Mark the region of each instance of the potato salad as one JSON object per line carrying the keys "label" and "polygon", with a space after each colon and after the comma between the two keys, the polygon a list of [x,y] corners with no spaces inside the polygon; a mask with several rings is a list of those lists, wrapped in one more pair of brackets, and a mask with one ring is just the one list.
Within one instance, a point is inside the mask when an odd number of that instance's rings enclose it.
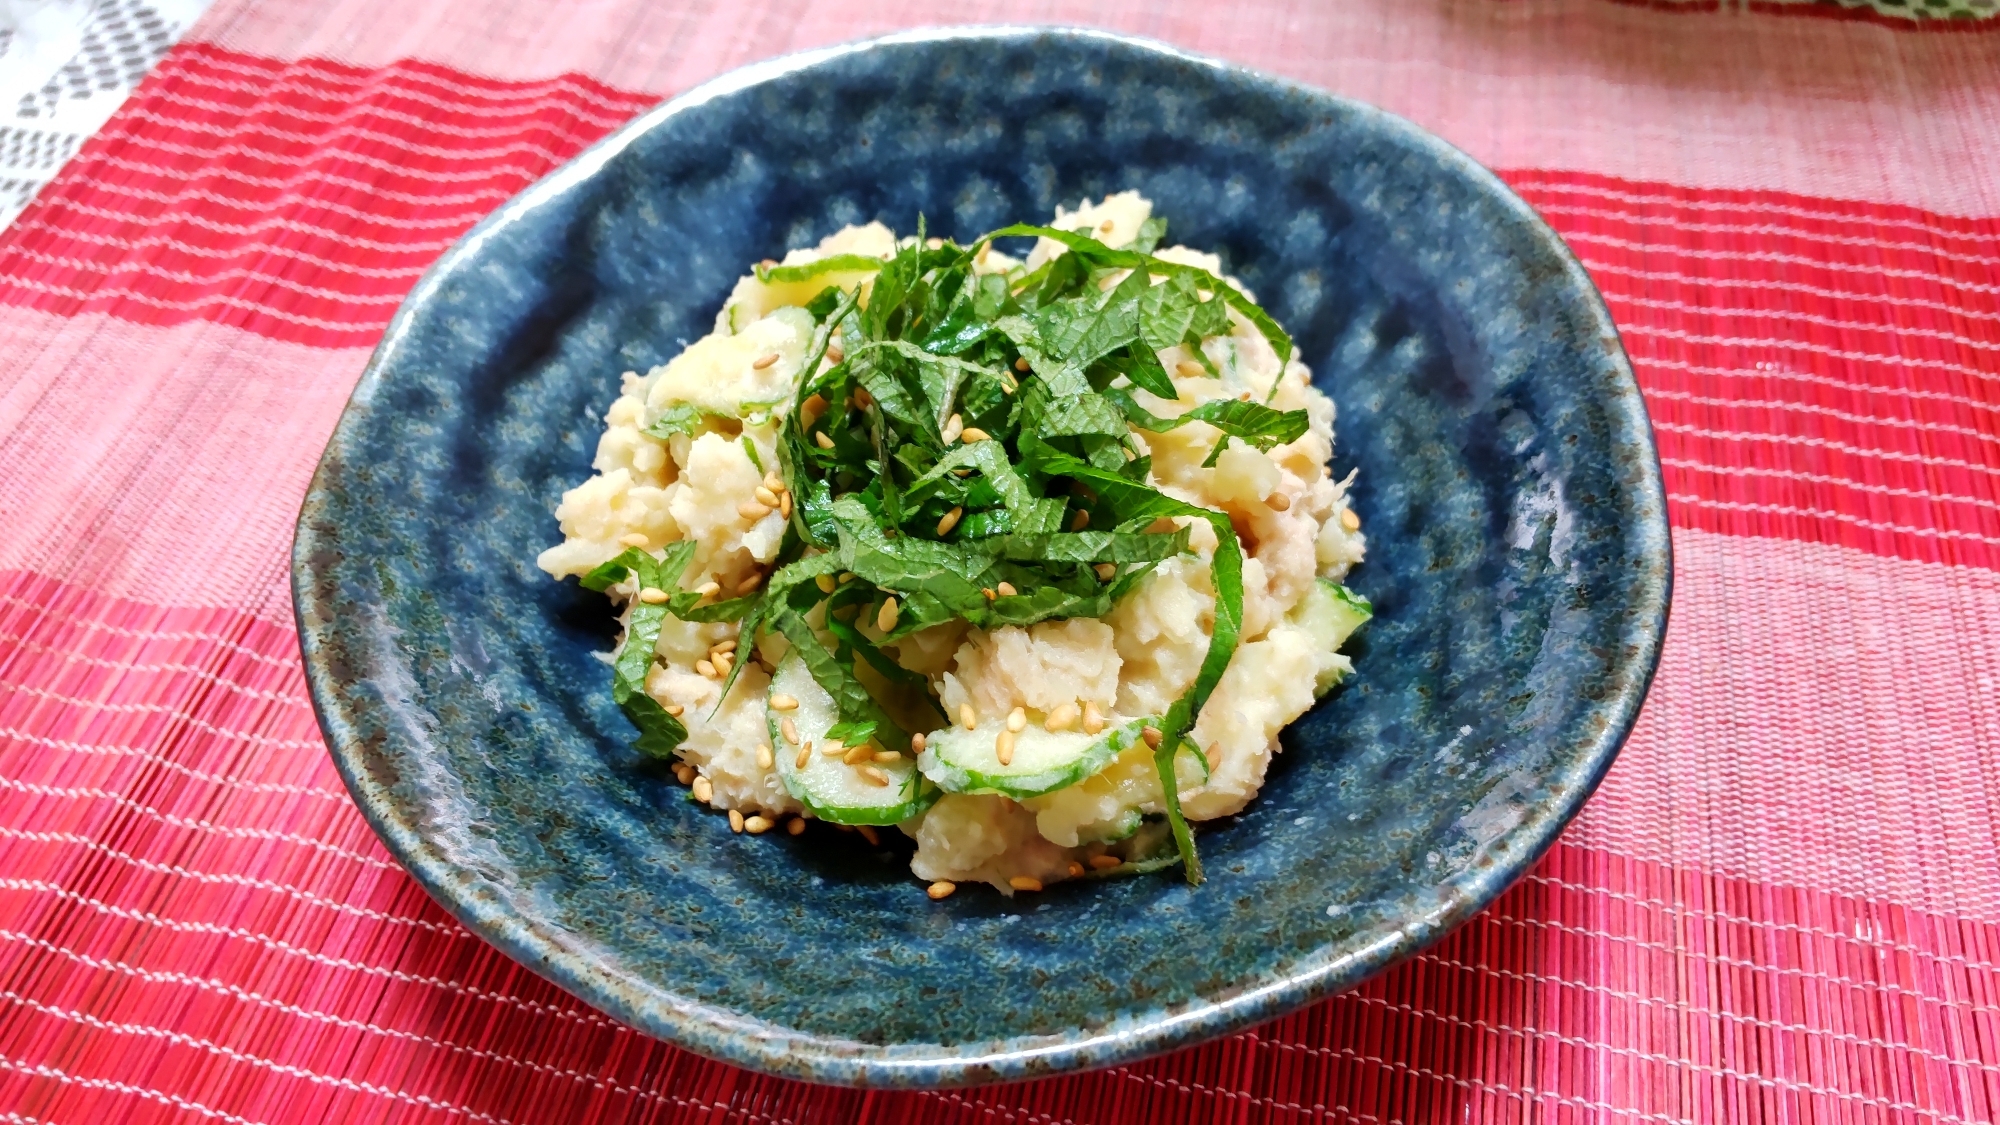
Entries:
{"label": "potato salad", "polygon": [[757,265],[735,285],[711,332],[648,373],[628,372],[605,413],[592,476],[566,493],[555,513],[564,539],[539,555],[542,569],[606,594],[621,614],[622,638],[609,659],[612,695],[637,729],[636,743],[741,834],[804,833],[823,821],[880,849],[905,834],[912,872],[935,900],[979,882],[1012,896],[1058,883],[1174,869],[1201,883],[1196,825],[1235,814],[1256,796],[1284,730],[1353,669],[1340,647],[1372,611],[1343,581],[1365,552],[1361,524],[1332,468],[1334,412],[1284,332],[1211,253],[1170,244],[1149,200],[1129,191],[960,243],[866,224]]}

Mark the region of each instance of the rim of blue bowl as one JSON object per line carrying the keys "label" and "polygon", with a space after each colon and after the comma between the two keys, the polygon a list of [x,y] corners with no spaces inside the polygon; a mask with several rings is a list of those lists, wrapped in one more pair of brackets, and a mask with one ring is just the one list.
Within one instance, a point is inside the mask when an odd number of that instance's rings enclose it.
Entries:
{"label": "rim of blue bowl", "polygon": [[[1671,597],[1672,561],[1663,482],[1649,416],[1612,318],[1597,288],[1559,235],[1498,176],[1456,147],[1402,117],[1354,99],[1142,37],[1063,25],[987,25],[924,28],[785,55],[732,70],[646,111],[520,192],[462,236],[422,276],[393,316],[348,402],[303,502],[291,554],[293,602],[310,695],[336,767],[368,825],[431,897],[463,924],[525,967],[628,1026],[710,1058],[789,1078],[858,1087],[939,1088],[1041,1077],[1134,1061],[1234,1032],[1346,990],[1438,940],[1491,903],[1541,858],[1601,782],[1635,722],[1660,659]],[[1454,880],[1444,907],[1385,930],[1367,945],[1315,963],[1309,958],[1268,980],[1253,981],[1178,1009],[1154,1009],[1114,1019],[1102,1030],[961,1044],[870,1044],[801,1032],[664,991],[654,983],[582,960],[574,947],[493,902],[454,893],[463,876],[416,828],[395,797],[358,765],[356,728],[332,677],[321,672],[321,639],[313,626],[313,556],[323,546],[312,526],[328,484],[325,479],[354,417],[368,408],[420,305],[498,230],[597,173],[634,141],[663,122],[719,98],[850,55],[897,46],[1052,37],[1134,48],[1264,85],[1281,94],[1319,99],[1369,118],[1491,189],[1566,267],[1570,286],[1598,323],[1622,382],[1621,393],[1604,407],[1619,423],[1615,436],[1646,448],[1652,470],[1635,511],[1654,514],[1637,533],[1661,564],[1632,590],[1633,618],[1653,621],[1641,647],[1620,664],[1613,691],[1595,705],[1604,720],[1596,738],[1576,750],[1581,767],[1562,801],[1538,806],[1505,836],[1507,861],[1471,869]]]}

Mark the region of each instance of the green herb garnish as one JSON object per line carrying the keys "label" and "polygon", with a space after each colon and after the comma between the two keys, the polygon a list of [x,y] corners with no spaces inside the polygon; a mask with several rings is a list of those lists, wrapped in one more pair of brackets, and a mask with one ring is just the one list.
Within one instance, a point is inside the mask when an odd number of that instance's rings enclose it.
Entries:
{"label": "green herb garnish", "polygon": [[650,436],[664,441],[678,435],[694,435],[700,431],[707,414],[694,405],[685,402],[668,405],[653,422],[642,431]]}
{"label": "green herb garnish", "polygon": [[[1186,736],[1237,647],[1243,615],[1242,551],[1226,514],[1173,499],[1146,483],[1149,465],[1131,436],[1203,421],[1232,438],[1266,450],[1304,434],[1307,415],[1244,400],[1214,401],[1167,419],[1141,408],[1131,391],[1179,397],[1158,352],[1184,344],[1211,375],[1216,373],[1200,342],[1229,331],[1231,309],[1265,335],[1283,362],[1293,351],[1289,337],[1248,298],[1209,272],[1152,257],[1166,225],[1149,220],[1132,249],[1114,249],[1084,234],[1017,224],[963,245],[927,243],[920,231],[887,260],[844,255],[794,267],[758,267],[760,280],[793,283],[840,272],[872,272],[867,293],[826,286],[805,306],[818,323],[803,384],[780,418],[776,466],[795,502],[779,564],[761,594],[713,604],[675,588],[692,556],[693,544],[677,544],[658,560],[634,548],[590,573],[584,584],[599,590],[630,575],[671,595],[657,605],[633,601],[613,692],[642,731],[641,750],[669,755],[686,730],[644,693],[644,677],[665,615],[694,620],[740,620],[744,651],[763,633],[783,635],[838,706],[837,738],[854,745],[875,737],[890,745],[909,737],[895,716],[944,725],[919,676],[902,669],[882,648],[918,630],[957,619],[987,629],[1077,616],[1102,617],[1155,566],[1190,549],[1185,520],[1206,520],[1218,541],[1210,567],[1217,598],[1213,635],[1195,682],[1162,719],[1155,757],[1178,861],[1191,884],[1203,878],[1193,838],[1180,807],[1173,760],[1185,748],[1207,761]],[[993,238],[1054,238],[1069,250],[1036,271],[982,275],[974,267]],[[650,428],[660,436],[696,430],[700,412],[675,406]],[[818,370],[838,334],[840,361]]]}
{"label": "green herb garnish", "polygon": [[673,544],[660,559],[634,547],[593,569],[580,580],[583,587],[600,592],[635,575],[640,589],[659,589],[670,594],[668,601],[655,604],[636,599],[631,600],[624,638],[613,665],[613,697],[641,733],[635,747],[652,758],[669,759],[688,735],[684,725],[648,694],[644,687],[664,620],[670,615],[687,620],[736,620],[751,608],[754,599],[743,598],[703,605],[701,594],[676,588],[692,557],[696,544],[690,541]]}

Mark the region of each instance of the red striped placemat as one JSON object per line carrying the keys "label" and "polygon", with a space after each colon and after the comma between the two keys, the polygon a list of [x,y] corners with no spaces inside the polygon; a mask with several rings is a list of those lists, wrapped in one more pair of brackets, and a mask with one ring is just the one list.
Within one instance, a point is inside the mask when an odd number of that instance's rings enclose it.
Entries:
{"label": "red striped placemat", "polygon": [[304,694],[284,577],[291,523],[313,463],[377,335],[426,263],[500,201],[655,99],[750,59],[935,19],[916,2],[553,0],[223,0],[0,241],[0,1121],[12,1123],[421,1121],[994,1122],[1625,1120],[1986,1122],[2000,1116],[2000,89],[2000,30],[1927,35],[1880,17],[1791,19],[1789,5],[1257,0],[1237,7],[1132,1],[961,4],[954,20],[1032,19],[1116,26],[1289,74],[1409,114],[1496,168],[1567,237],[1607,295],[1654,413],[1671,499],[1678,567],[1672,633],[1645,716],[1604,787],[1549,857],[1498,904],[1428,953],[1347,995],[1215,1044],[1118,1070],[976,1092],[890,1095],[808,1088],[709,1063],[622,1029],[515,966],[450,921],[386,858],[333,776]]}

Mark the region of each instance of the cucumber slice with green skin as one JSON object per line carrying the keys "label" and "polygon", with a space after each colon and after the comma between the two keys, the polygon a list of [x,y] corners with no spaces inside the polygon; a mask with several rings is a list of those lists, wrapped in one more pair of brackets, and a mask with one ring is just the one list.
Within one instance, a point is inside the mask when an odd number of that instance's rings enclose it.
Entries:
{"label": "cucumber slice with green skin", "polygon": [[1119,848],[1109,851],[1115,857],[1122,856],[1124,863],[1107,869],[1094,868],[1082,877],[1088,879],[1103,879],[1145,874],[1180,864],[1181,859],[1168,832],[1163,816],[1147,820],[1143,819],[1143,835],[1138,831]]}
{"label": "cucumber slice with green skin", "polygon": [[[1291,622],[1309,631],[1323,652],[1333,653],[1373,616],[1372,607],[1366,598],[1329,579],[1320,578],[1289,614]],[[1316,676],[1315,695],[1323,695],[1339,682],[1344,674],[1345,658],[1322,668]]]}
{"label": "cucumber slice with green skin", "polygon": [[1129,808],[1122,811],[1118,822],[1106,824],[1094,832],[1087,834],[1079,832],[1078,841],[1079,845],[1115,843],[1129,838],[1140,829],[1144,819],[1140,811],[1135,808]]}
{"label": "cucumber slice with green skin", "polygon": [[[798,707],[785,711],[766,709],[777,774],[787,791],[819,818],[840,825],[894,825],[923,812],[939,795],[907,756],[895,763],[869,763],[889,777],[889,785],[878,786],[865,779],[859,768],[822,753],[826,733],[839,719],[833,698],[815,680],[802,660],[793,652],[781,662],[770,684],[770,695],[787,695],[798,701]],[[812,750],[803,769],[796,764],[801,747],[783,739],[782,724],[789,717],[802,744],[810,741]]]}
{"label": "cucumber slice with green skin", "polygon": [[1017,799],[1037,796],[1068,787],[1101,771],[1120,753],[1141,741],[1143,729],[1157,719],[1138,719],[1094,735],[1075,731],[1051,732],[1034,723],[1016,733],[1011,762],[1002,766],[996,752],[996,739],[1005,729],[1004,720],[983,724],[970,731],[954,726],[929,734],[918,764],[922,772],[946,792],[997,794]]}
{"label": "cucumber slice with green skin", "polygon": [[1365,597],[1340,584],[1327,579],[1319,579],[1317,584],[1328,591],[1335,604],[1337,633],[1336,646],[1343,643],[1373,617],[1372,603]]}

